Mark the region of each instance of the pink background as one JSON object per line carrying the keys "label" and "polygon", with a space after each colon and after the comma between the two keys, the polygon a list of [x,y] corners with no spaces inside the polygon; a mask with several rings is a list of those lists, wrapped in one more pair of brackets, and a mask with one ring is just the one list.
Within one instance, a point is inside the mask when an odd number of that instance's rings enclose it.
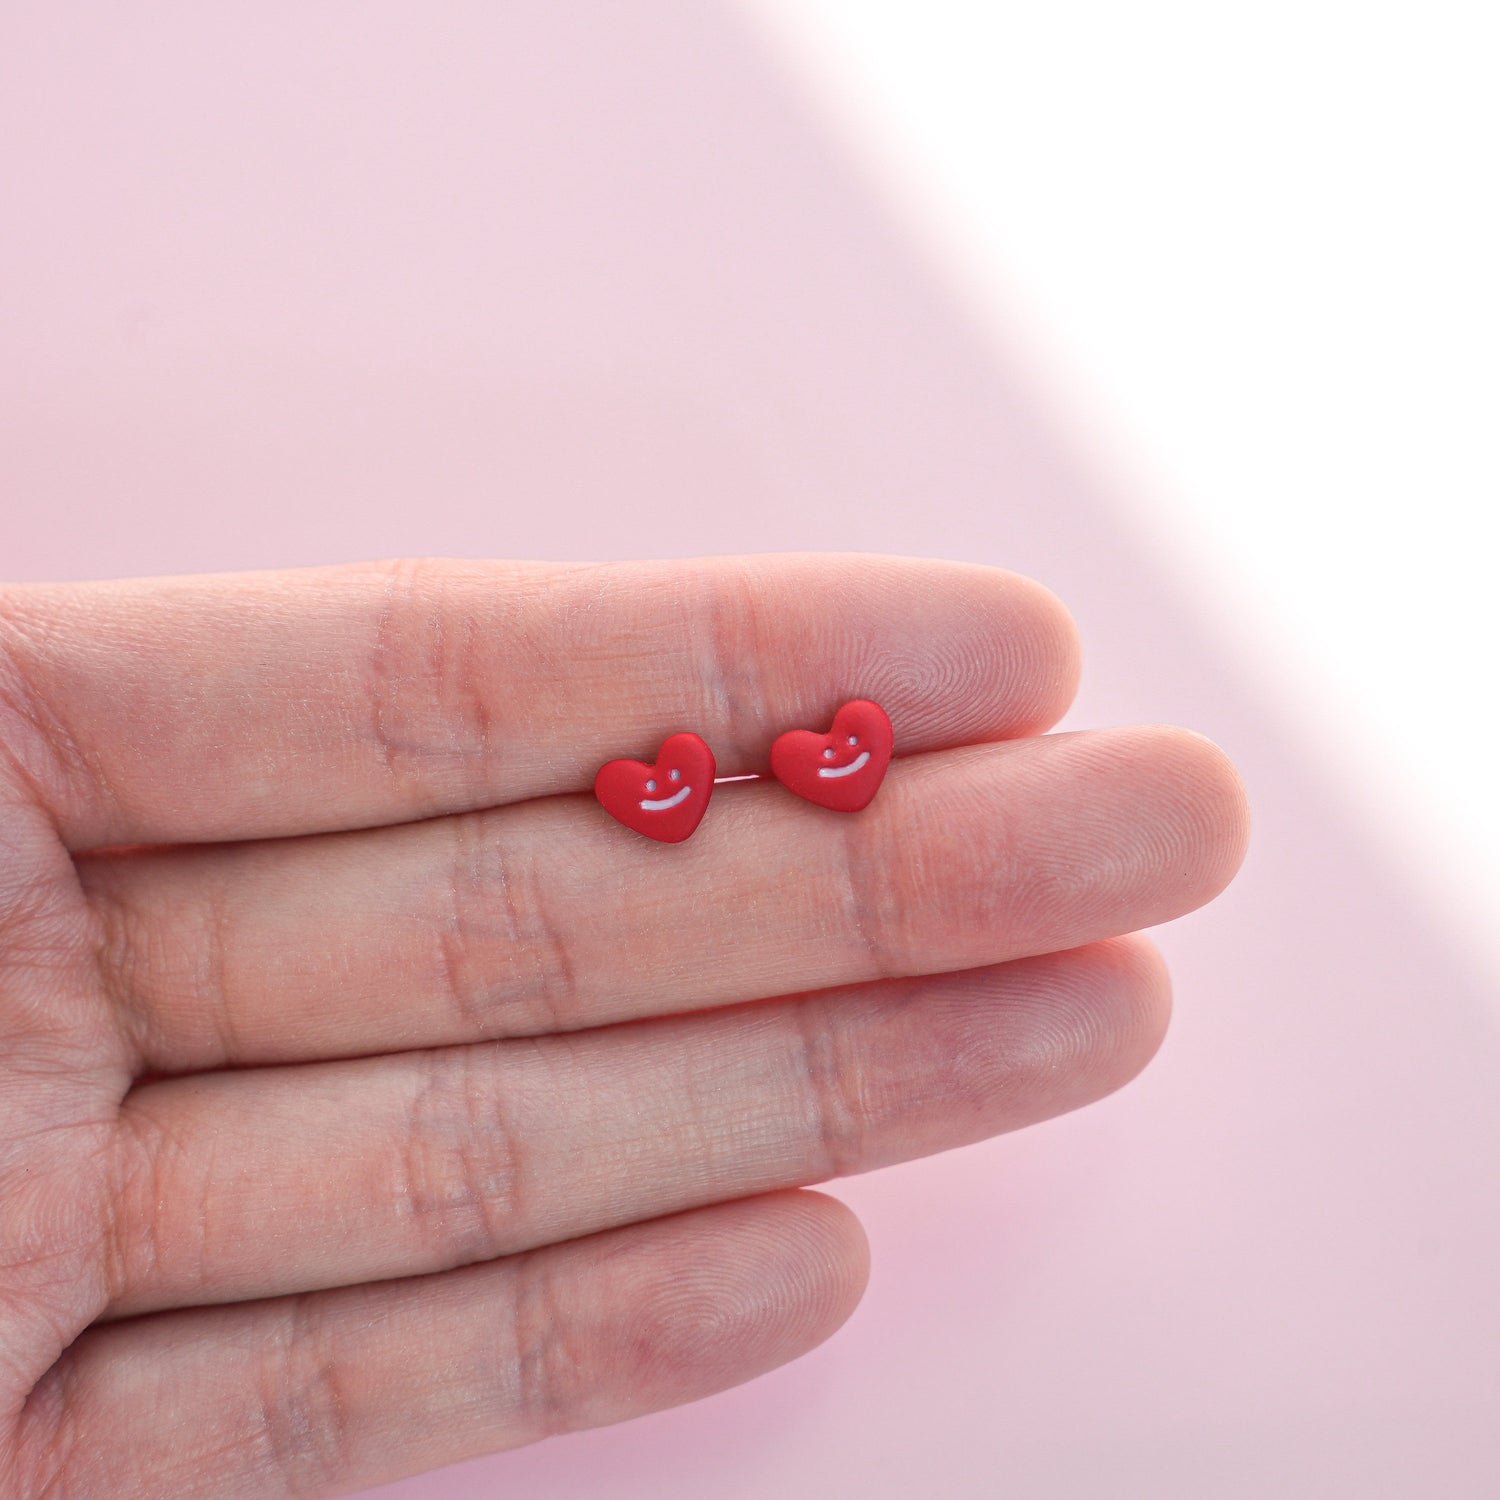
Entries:
{"label": "pink background", "polygon": [[1434,931],[1379,842],[1342,814],[1335,747],[1302,744],[1189,613],[1148,537],[1127,533],[1118,485],[1088,470],[1014,358],[988,345],[733,10],[716,3],[294,4],[9,8],[0,29],[0,343],[0,575],[31,579],[200,571],[415,554],[599,558],[818,548],[942,555],[1002,564],[1037,576],[1070,603],[1086,638],[1086,687],[1068,726],[1171,719],[1224,744],[1249,780],[1257,826],[1246,870],[1218,903],[1160,932],[1178,985],[1174,1028],[1152,1068],[1115,1098],[1026,1132],[831,1186],[868,1225],[875,1263],[866,1301],[834,1340],[788,1368],[698,1404],[391,1485],[390,1497],[896,1497],[1468,1497],[1500,1493],[1500,1296],[1500,1040],[1490,987]]}

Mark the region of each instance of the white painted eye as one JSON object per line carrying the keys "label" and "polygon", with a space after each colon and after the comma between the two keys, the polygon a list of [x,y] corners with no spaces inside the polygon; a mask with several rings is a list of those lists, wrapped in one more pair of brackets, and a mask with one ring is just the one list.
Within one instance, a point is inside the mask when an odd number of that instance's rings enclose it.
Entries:
{"label": "white painted eye", "polygon": [[823,753],[824,758],[828,759],[832,759],[835,753],[833,749],[830,747],[824,750]]}
{"label": "white painted eye", "polygon": [[858,744],[858,737],[853,735],[848,737],[848,743],[850,746],[854,746]]}
{"label": "white painted eye", "polygon": [[654,792],[657,788],[657,781],[653,778],[646,781],[645,788],[648,792]]}
{"label": "white painted eye", "polygon": [[681,773],[680,769],[674,768],[669,771],[669,776],[671,780],[676,781],[680,780]]}

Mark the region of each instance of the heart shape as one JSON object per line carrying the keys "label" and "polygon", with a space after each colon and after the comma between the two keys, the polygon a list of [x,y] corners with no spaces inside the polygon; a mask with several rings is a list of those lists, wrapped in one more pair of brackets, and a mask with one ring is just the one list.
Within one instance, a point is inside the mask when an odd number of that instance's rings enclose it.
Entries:
{"label": "heart shape", "polygon": [[819,805],[845,813],[859,811],[871,801],[883,780],[893,752],[894,737],[891,722],[881,706],[869,700],[853,700],[840,707],[827,734],[806,730],[791,730],[778,737],[771,747],[770,757],[773,774],[794,793]]}
{"label": "heart shape", "polygon": [[667,843],[682,842],[694,832],[707,808],[714,782],[715,759],[706,741],[692,732],[673,733],[662,744],[654,765],[626,758],[607,762],[596,774],[594,788],[597,799],[617,821],[645,836]]}

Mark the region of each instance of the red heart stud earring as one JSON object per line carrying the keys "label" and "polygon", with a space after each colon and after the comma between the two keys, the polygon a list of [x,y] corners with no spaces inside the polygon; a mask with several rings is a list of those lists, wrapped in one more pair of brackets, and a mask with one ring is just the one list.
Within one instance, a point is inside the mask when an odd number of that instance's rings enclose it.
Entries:
{"label": "red heart stud earring", "polygon": [[878,704],[864,699],[847,702],[837,712],[827,735],[807,730],[791,730],[776,738],[769,753],[773,775],[795,794],[824,807],[843,812],[861,811],[872,800],[887,770],[893,750],[894,735],[890,719]]}
{"label": "red heart stud earring", "polygon": [[691,836],[702,819],[713,790],[716,761],[707,743],[695,733],[679,732],[664,740],[654,764],[628,759],[611,760],[600,768],[593,784],[597,799],[618,822],[650,838],[669,843],[681,842]]}

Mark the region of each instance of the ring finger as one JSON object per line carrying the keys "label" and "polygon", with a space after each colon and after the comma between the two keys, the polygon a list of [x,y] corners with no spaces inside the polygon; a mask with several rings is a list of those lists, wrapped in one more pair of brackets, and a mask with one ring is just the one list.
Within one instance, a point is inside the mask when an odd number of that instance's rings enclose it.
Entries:
{"label": "ring finger", "polygon": [[971,1142],[1083,1105],[1120,1085],[1145,1064],[1161,1037],[1169,1005],[1166,974],[1151,944],[1138,936],[966,973],[862,986],[582,1032],[340,1062],[200,1075],[145,1085],[126,1099],[118,1142],[113,1316],[195,1303],[237,1300],[436,1271],[714,1202],[847,1175]]}

